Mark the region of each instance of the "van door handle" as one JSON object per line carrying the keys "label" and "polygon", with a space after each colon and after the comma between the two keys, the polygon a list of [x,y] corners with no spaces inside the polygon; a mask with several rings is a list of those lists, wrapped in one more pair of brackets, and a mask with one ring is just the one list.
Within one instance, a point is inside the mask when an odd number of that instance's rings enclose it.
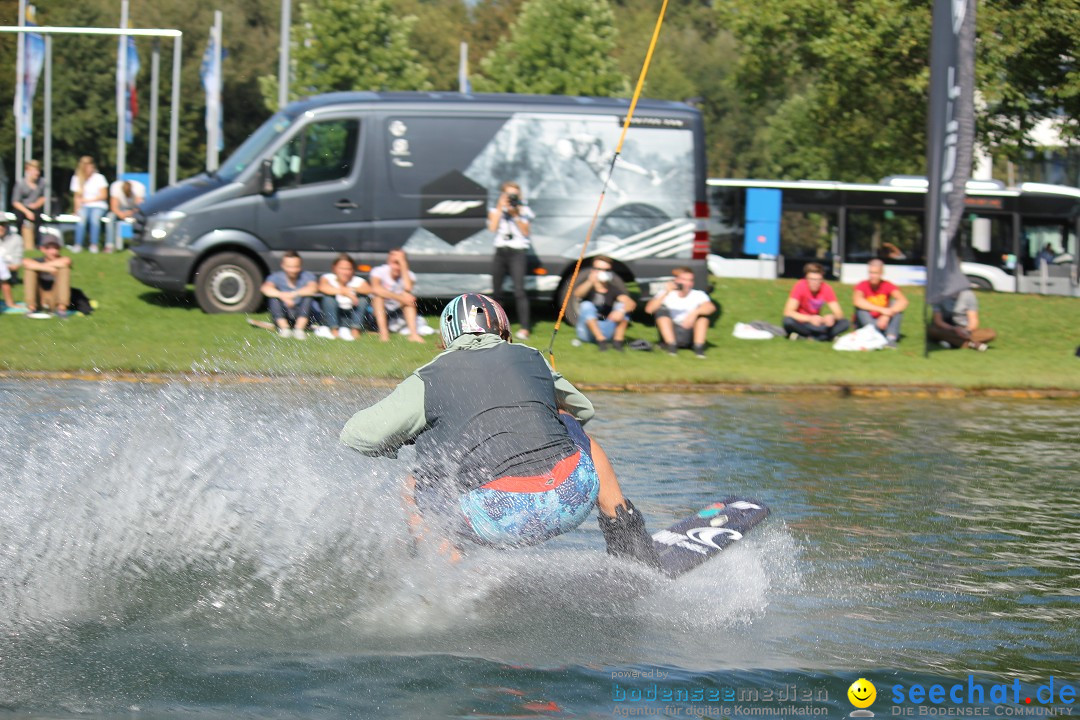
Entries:
{"label": "van door handle", "polygon": [[341,199],[335,203],[335,207],[342,210],[349,209],[355,209],[359,207],[358,204],[347,199]]}

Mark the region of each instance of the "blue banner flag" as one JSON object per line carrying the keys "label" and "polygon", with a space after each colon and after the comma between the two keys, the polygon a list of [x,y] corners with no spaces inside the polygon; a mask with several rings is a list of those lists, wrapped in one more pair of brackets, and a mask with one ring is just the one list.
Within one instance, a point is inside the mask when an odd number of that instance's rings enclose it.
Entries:
{"label": "blue banner flag", "polygon": [[[133,138],[133,119],[138,115],[138,107],[136,89],[136,80],[140,67],[140,61],[134,37],[121,37],[118,46],[117,75],[117,83],[122,85],[124,89],[125,121],[125,142],[131,143]],[[125,52],[126,46],[126,61],[125,74],[121,78],[121,53]]]}
{"label": "blue banner flag", "polygon": [[[36,88],[44,63],[45,45],[43,36],[38,33],[26,33],[24,48],[24,68],[21,80],[23,84],[22,107],[15,107],[16,125],[18,135],[21,139],[30,136],[32,132],[32,115],[31,111]],[[27,21],[25,26],[37,26],[34,22]]]}

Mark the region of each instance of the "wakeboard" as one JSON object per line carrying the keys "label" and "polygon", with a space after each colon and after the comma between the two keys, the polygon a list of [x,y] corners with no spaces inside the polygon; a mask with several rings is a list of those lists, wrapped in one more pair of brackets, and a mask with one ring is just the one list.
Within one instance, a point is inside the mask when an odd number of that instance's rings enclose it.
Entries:
{"label": "wakeboard", "polygon": [[662,572],[673,579],[699,566],[744,537],[746,533],[769,515],[769,508],[759,501],[730,497],[709,505],[663,530],[653,533],[652,539],[660,559]]}

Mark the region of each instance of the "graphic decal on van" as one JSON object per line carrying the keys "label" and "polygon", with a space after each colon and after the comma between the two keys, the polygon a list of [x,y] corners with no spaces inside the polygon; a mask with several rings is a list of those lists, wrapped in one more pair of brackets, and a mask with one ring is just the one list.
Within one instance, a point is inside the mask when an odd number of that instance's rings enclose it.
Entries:
{"label": "graphic decal on van", "polygon": [[456,200],[445,200],[440,202],[436,205],[426,210],[426,214],[435,215],[458,215],[472,208],[483,206],[484,202],[477,200],[470,201]]}
{"label": "graphic decal on van", "polygon": [[[421,188],[420,205],[421,228],[435,245],[445,251],[447,245],[453,247],[470,237],[477,235],[486,226],[487,210],[487,190],[457,170],[452,170]],[[413,249],[406,243],[406,250]]]}
{"label": "graphic decal on van", "polygon": [[[413,117],[388,119],[388,135],[409,138],[413,168],[391,167],[391,182],[397,194],[409,194],[409,188],[420,186],[421,228],[409,235],[404,248],[415,253],[491,254],[491,237],[486,228],[487,208],[495,203],[501,182],[512,179],[520,183],[525,197],[536,216],[531,233],[536,254],[577,257],[622,130],[618,116],[559,113],[517,113],[508,119],[489,118]],[[693,131],[687,124],[635,127],[628,136],[615,167],[594,238],[594,249],[627,261],[647,257],[690,257],[693,243],[694,166]],[[448,170],[448,155],[455,157],[450,166],[464,170]]]}

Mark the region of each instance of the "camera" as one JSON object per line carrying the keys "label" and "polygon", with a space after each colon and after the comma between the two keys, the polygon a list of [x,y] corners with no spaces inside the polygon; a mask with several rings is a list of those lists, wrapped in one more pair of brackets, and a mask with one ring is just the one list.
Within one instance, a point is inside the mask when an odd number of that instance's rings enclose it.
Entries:
{"label": "camera", "polygon": [[510,207],[515,208],[520,207],[522,203],[520,195],[516,194],[508,194],[507,199]]}

